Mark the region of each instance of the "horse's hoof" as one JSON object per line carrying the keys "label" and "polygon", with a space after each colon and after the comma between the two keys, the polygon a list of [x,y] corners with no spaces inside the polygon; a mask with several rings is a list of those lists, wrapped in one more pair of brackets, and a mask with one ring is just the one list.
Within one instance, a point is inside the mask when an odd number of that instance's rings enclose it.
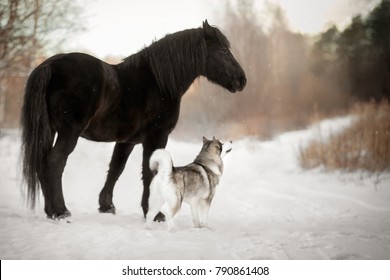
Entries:
{"label": "horse's hoof", "polygon": [[154,219],[155,222],[165,222],[165,218],[164,214],[163,214],[160,212],[159,212]]}
{"label": "horse's hoof", "polygon": [[116,209],[114,205],[112,203],[110,206],[106,207],[102,206],[98,209],[100,213],[107,213],[114,214],[115,216],[116,212]]}
{"label": "horse's hoof", "polygon": [[50,215],[52,216],[46,216],[50,219],[55,220],[65,220],[71,217],[71,213],[70,211],[66,209],[64,212],[65,213],[57,214],[57,213]]}

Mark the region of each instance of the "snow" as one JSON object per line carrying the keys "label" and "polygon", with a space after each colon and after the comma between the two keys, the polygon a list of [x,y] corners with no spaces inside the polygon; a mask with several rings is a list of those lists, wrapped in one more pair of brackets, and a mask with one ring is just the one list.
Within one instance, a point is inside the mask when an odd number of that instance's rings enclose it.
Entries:
{"label": "snow", "polygon": [[[90,142],[81,138],[76,148],[69,158],[63,179],[65,200],[72,215],[72,223],[56,222],[47,219],[43,211],[43,198],[35,211],[29,210],[26,205],[20,181],[20,144],[18,131],[6,130],[0,136],[0,259],[301,259],[390,259],[390,176],[384,176],[380,181],[361,177],[361,173],[326,172],[322,169],[302,170],[298,163],[299,148],[307,144],[308,140],[316,136],[320,126],[322,131],[340,130],[351,122],[351,117],[325,121],[306,130],[285,133],[270,141],[262,141],[255,139],[244,139],[234,142],[232,152],[225,157],[225,170],[211,207],[209,222],[211,229],[193,229],[189,207],[185,204],[175,220],[175,232],[167,232],[165,224],[156,224],[152,230],[146,230],[140,204],[142,191],[141,174],[142,147],[138,146],[134,150],[116,186],[113,199],[117,209],[116,215],[98,213],[98,194],[104,183],[113,144]],[[170,139],[167,149],[171,152],[175,165],[183,165],[192,161],[200,150],[202,139],[193,144]]]}

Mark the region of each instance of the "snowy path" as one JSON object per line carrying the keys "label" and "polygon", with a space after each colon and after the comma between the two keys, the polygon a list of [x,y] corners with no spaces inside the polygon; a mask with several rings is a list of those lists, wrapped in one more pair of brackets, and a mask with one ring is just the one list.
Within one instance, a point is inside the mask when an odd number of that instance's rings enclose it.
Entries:
{"label": "snowy path", "polygon": [[[103,184],[113,145],[89,142],[81,138],[76,149],[69,159],[64,178],[64,192],[67,205],[74,217],[71,224],[51,222],[45,218],[41,205],[35,212],[30,212],[25,206],[20,190],[17,166],[19,149],[19,140],[16,132],[10,131],[4,132],[0,139],[0,259],[7,259],[390,259],[390,180],[382,180],[376,187],[371,180],[361,181],[358,174],[327,173],[320,170],[304,171],[297,164],[297,153],[300,146],[316,133],[316,128],[308,130],[286,133],[271,141],[265,142],[247,139],[235,142],[231,153],[226,158],[225,171],[211,208],[210,217],[210,229],[192,229],[189,207],[185,205],[175,221],[176,233],[167,232],[164,224],[156,224],[154,231],[145,230],[140,204],[141,190],[141,148],[137,147],[132,154],[125,170],[117,184],[114,195],[118,215],[97,214],[97,197]],[[191,162],[199,150],[202,142],[197,143],[187,143],[170,140],[168,147],[172,154],[175,165],[181,165]],[[345,119],[322,122],[322,127],[339,128],[346,124]]]}

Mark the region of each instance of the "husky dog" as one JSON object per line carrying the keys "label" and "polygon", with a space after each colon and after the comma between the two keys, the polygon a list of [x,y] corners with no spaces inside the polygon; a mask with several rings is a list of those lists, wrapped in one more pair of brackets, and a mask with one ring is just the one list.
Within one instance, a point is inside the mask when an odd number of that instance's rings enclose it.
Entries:
{"label": "husky dog", "polygon": [[146,219],[146,226],[149,230],[152,225],[153,219],[160,210],[165,215],[169,231],[173,229],[173,218],[181,207],[183,200],[191,205],[192,217],[195,228],[207,227],[209,207],[214,196],[216,188],[219,183],[223,170],[223,165],[222,158],[233,149],[231,141],[224,144],[217,139],[209,140],[203,136],[203,147],[193,163],[182,167],[174,167],[171,156],[168,151],[161,149],[155,151],[150,158],[150,169],[155,174],[150,185],[149,210]]}

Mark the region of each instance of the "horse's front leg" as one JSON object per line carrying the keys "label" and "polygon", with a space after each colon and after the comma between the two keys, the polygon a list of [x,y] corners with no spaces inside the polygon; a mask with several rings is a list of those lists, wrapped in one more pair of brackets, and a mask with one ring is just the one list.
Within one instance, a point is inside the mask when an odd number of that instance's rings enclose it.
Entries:
{"label": "horse's front leg", "polygon": [[[143,161],[142,176],[144,188],[143,193],[142,200],[141,204],[145,219],[148,212],[149,206],[150,184],[153,177],[152,173],[149,166],[149,161],[152,154],[156,149],[165,148],[167,143],[168,138],[168,134],[159,134],[157,135],[149,136],[143,143]],[[160,212],[155,218],[156,221],[164,221],[165,219],[164,215]]]}
{"label": "horse's front leg", "polygon": [[124,169],[129,156],[132,151],[134,147],[134,144],[124,143],[116,143],[109,167],[109,171],[108,172],[106,181],[104,186],[99,196],[99,212],[104,213],[110,213],[115,214],[116,210],[114,205],[112,201],[114,187],[119,177],[122,173]]}

